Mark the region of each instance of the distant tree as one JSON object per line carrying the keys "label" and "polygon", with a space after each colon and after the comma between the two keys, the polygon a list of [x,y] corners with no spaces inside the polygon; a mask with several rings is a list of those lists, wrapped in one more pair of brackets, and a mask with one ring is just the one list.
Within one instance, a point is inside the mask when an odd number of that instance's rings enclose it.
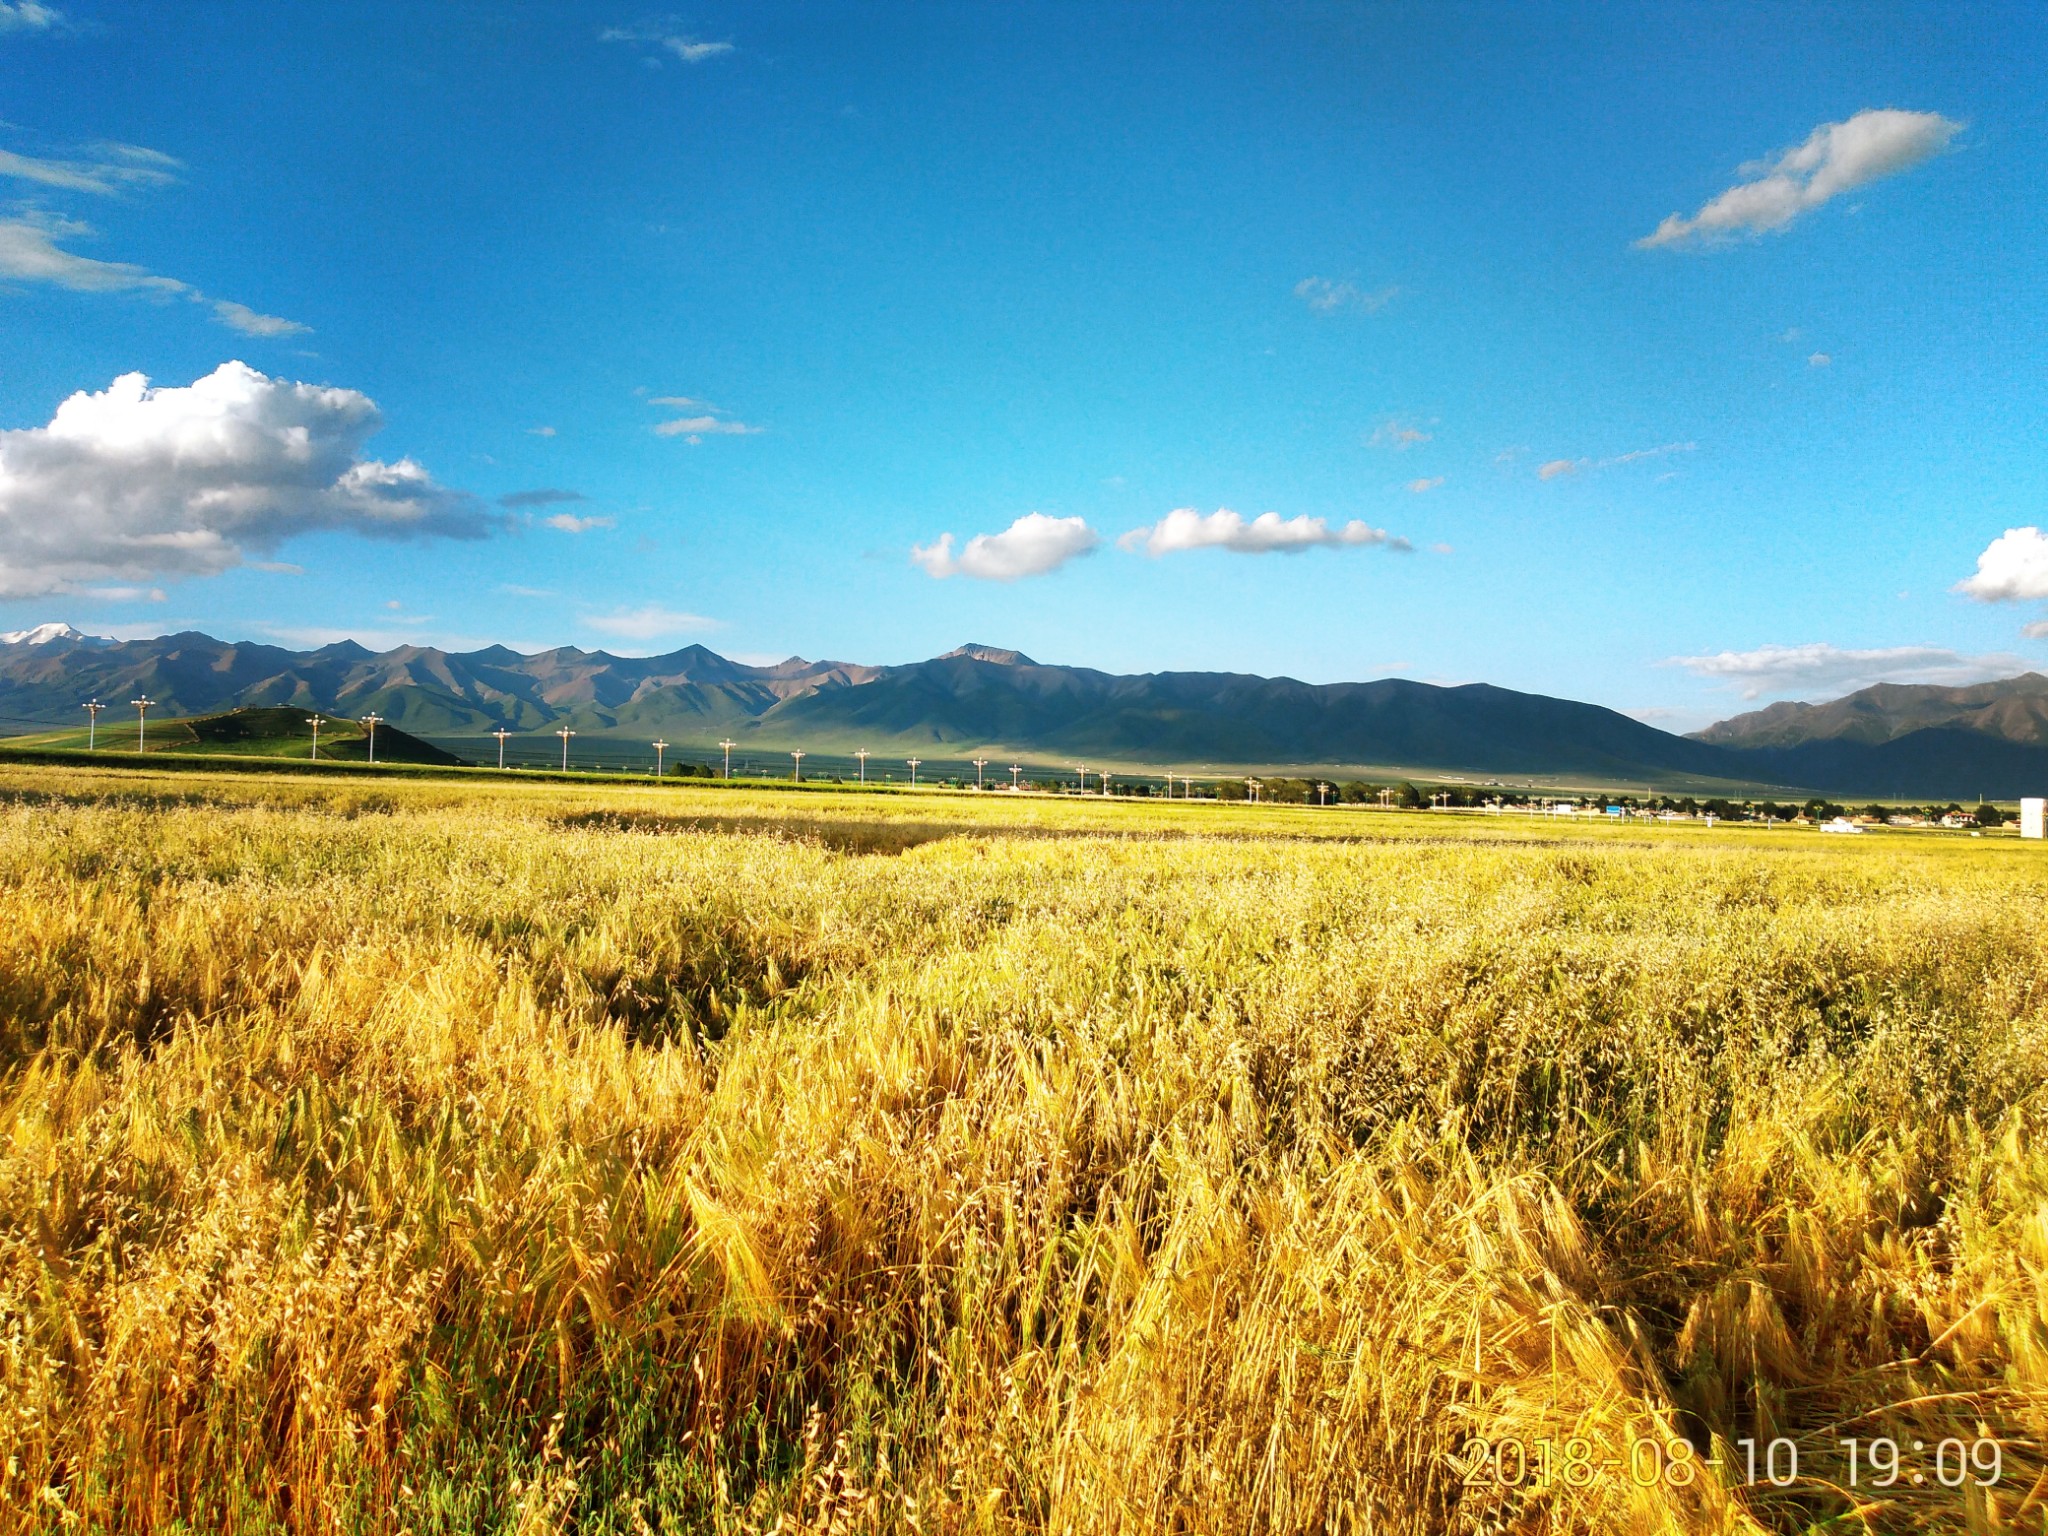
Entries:
{"label": "distant tree", "polygon": [[1864,806],[1858,814],[1864,817],[1879,821],[1884,821],[1890,813],[1883,806],[1873,803]]}
{"label": "distant tree", "polygon": [[1982,803],[1974,811],[1974,819],[1979,826],[1987,828],[1995,828],[2004,824],[2005,815],[1998,807],[1989,803]]}
{"label": "distant tree", "polygon": [[1405,808],[1418,808],[1427,802],[1424,795],[1413,782],[1404,781],[1396,787],[1395,796],[1396,803]]}
{"label": "distant tree", "polygon": [[1371,786],[1361,781],[1353,780],[1344,782],[1340,787],[1340,797],[1346,803],[1358,804],[1376,800],[1376,793]]}

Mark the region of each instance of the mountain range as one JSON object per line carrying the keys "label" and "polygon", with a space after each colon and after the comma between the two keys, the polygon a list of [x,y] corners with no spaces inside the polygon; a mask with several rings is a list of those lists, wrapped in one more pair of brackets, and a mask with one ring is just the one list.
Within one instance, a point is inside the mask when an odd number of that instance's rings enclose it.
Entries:
{"label": "mountain range", "polygon": [[526,655],[501,646],[463,653],[410,645],[376,653],[347,640],[307,652],[188,633],[118,642],[47,624],[0,638],[0,729],[17,734],[75,725],[84,702],[150,697],[162,718],[267,706],[379,715],[408,732],[476,756],[478,740],[496,729],[642,741],[659,734],[700,752],[722,738],[756,749],[967,756],[978,749],[1063,760],[1178,766],[1388,770],[1611,783],[1746,785],[1880,796],[2010,796],[2048,786],[2048,679],[2037,674],[1962,690],[1881,686],[1826,704],[1774,705],[1680,737],[1600,706],[1478,684],[1444,687],[1398,679],[1322,685],[1232,673],[1180,672],[1127,675],[1039,663],[1014,650],[975,644],[911,665],[879,666],[795,658],[767,667],[735,662],[699,645],[645,659],[563,648]]}

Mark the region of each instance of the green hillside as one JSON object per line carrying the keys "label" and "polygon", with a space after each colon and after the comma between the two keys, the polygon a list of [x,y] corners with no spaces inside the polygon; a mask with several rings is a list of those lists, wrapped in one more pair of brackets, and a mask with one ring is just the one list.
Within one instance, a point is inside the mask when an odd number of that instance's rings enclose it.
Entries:
{"label": "green hillside", "polygon": [[[253,707],[187,718],[150,719],[146,730],[147,754],[289,758],[314,758],[314,732],[309,712],[301,708]],[[448,766],[462,765],[466,759],[382,721],[376,733],[376,760],[381,763]],[[369,756],[368,730],[357,721],[321,716],[317,757],[321,761],[366,762]],[[97,750],[103,753],[134,752],[138,741],[133,719],[116,724],[103,720],[97,733]],[[88,733],[83,729],[71,729],[15,739],[19,745],[79,751],[87,747]]]}

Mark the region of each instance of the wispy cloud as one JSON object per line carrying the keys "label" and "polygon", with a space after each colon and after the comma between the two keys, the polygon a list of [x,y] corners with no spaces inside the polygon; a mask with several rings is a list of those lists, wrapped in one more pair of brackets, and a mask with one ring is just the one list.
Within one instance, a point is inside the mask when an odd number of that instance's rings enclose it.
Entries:
{"label": "wispy cloud", "polygon": [[665,53],[686,64],[696,64],[735,51],[733,43],[722,41],[705,41],[681,30],[673,21],[604,29],[600,34],[600,41],[630,44],[658,51],[650,57],[650,62],[659,62],[659,53]]}
{"label": "wispy cloud", "polygon": [[705,632],[719,627],[718,620],[650,603],[635,607],[614,609],[607,612],[584,614],[581,621],[586,627],[599,633],[633,641],[647,642],[686,634]]}
{"label": "wispy cloud", "polygon": [[1399,418],[1390,418],[1374,429],[1367,439],[1368,445],[1402,451],[1432,441],[1432,434],[1421,425]]}
{"label": "wispy cloud", "polygon": [[0,0],[0,34],[18,31],[48,31],[62,24],[64,19],[63,12],[32,0]]}
{"label": "wispy cloud", "polygon": [[1965,125],[1935,113],[1885,109],[1863,110],[1844,121],[1819,125],[1802,144],[1739,169],[1741,180],[1706,203],[1691,219],[1673,212],[1652,233],[1635,242],[1638,248],[1718,243],[1788,227],[1797,217],[1845,192],[1918,165],[1943,151]]}
{"label": "wispy cloud", "polygon": [[1817,351],[1809,355],[1807,361],[1810,367],[1817,368],[1824,368],[1830,366],[1833,360],[1830,354]]}
{"label": "wispy cloud", "polygon": [[46,159],[0,149],[0,176],[62,190],[107,195],[131,188],[163,185],[174,181],[181,163],[167,155],[135,146],[108,144],[95,146],[90,159]]}
{"label": "wispy cloud", "polygon": [[1270,511],[1249,520],[1227,508],[1204,514],[1190,507],[1172,511],[1154,525],[1129,531],[1119,539],[1119,547],[1155,557],[1209,547],[1250,554],[1292,553],[1318,547],[1383,547],[1404,552],[1413,548],[1408,541],[1356,519],[1334,528],[1325,519],[1304,514],[1285,519]]}
{"label": "wispy cloud", "polygon": [[264,314],[234,301],[212,300],[189,284],[130,263],[98,260],[65,249],[60,242],[88,237],[93,233],[89,225],[59,216],[31,213],[0,220],[0,278],[45,284],[75,292],[94,293],[137,292],[161,298],[181,298],[208,306],[217,320],[245,334],[269,338],[306,333],[309,328],[296,322]]}
{"label": "wispy cloud", "polygon": [[527,509],[544,506],[583,502],[587,499],[582,493],[572,490],[557,488],[539,488],[509,493],[498,497],[499,504],[510,509]]}
{"label": "wispy cloud", "polygon": [[756,435],[764,429],[733,418],[707,402],[690,397],[676,396],[651,397],[648,403],[658,407],[696,412],[655,424],[652,429],[655,434],[666,437],[680,437],[688,444],[700,444],[706,436],[733,436]]}
{"label": "wispy cloud", "polygon": [[1397,285],[1366,291],[1349,281],[1333,281],[1317,276],[1309,276],[1295,285],[1293,293],[1314,312],[1327,315],[1348,312],[1375,314],[1386,306],[1402,292]]}
{"label": "wispy cloud", "polygon": [[551,598],[557,595],[552,589],[543,589],[511,583],[500,583],[493,589],[501,594],[524,599],[542,599]]}
{"label": "wispy cloud", "polygon": [[557,429],[550,425],[541,425],[527,429],[527,434],[545,438],[554,438],[557,434]]}
{"label": "wispy cloud", "polygon": [[1692,442],[1678,442],[1623,453],[1605,458],[1554,459],[1541,464],[1536,471],[1539,478],[1546,481],[1569,475],[1588,473],[1676,454],[1696,452],[1699,444]]}
{"label": "wispy cloud", "polygon": [[1411,493],[1421,494],[1429,492],[1442,486],[1445,482],[1445,477],[1441,476],[1419,478],[1408,482],[1407,488]]}
{"label": "wispy cloud", "polygon": [[568,513],[557,513],[542,520],[546,527],[572,534],[578,534],[595,529],[611,529],[617,525],[614,518],[603,516],[579,516]]}
{"label": "wispy cloud", "polygon": [[2006,653],[1970,655],[1942,647],[1910,646],[1869,649],[1843,649],[1823,642],[1798,645],[1766,645],[1753,650],[1671,658],[1664,663],[1734,687],[1744,699],[1789,692],[1819,691],[1833,694],[1848,693],[1883,681],[1956,685],[2006,676],[2028,669],[2026,659]]}
{"label": "wispy cloud", "polygon": [[258,337],[271,338],[310,333],[311,327],[298,322],[259,312],[238,302],[216,299],[211,306],[217,319],[231,328],[244,334]]}
{"label": "wispy cloud", "polygon": [[939,580],[957,576],[1005,582],[1047,574],[1096,548],[1101,539],[1079,516],[1058,518],[1039,512],[1023,514],[1001,533],[973,535],[955,556],[953,533],[944,533],[931,545],[913,547],[911,561]]}

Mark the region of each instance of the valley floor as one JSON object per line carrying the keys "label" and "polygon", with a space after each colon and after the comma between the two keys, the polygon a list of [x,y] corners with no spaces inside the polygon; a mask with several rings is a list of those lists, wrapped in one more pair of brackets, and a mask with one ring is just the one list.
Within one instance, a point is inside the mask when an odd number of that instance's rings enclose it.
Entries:
{"label": "valley floor", "polygon": [[124,1531],[1632,1531],[2044,1529],[2048,1433],[2048,853],[2016,841],[1195,805],[190,773],[0,765],[0,1501],[10,1528]]}

